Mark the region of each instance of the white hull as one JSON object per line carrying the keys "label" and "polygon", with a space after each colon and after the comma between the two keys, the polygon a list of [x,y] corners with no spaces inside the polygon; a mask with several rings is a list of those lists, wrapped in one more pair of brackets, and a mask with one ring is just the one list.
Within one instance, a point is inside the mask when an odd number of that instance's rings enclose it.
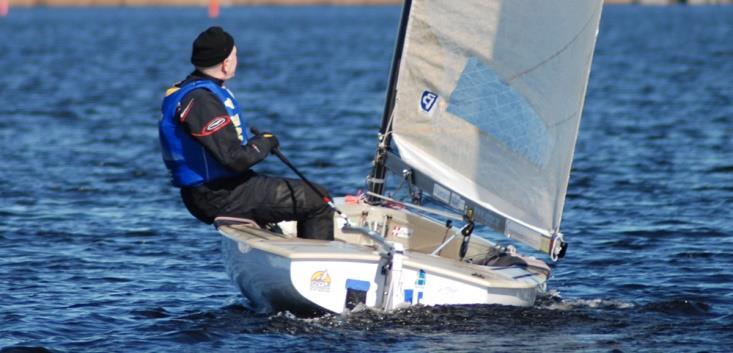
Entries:
{"label": "white hull", "polygon": [[[388,240],[404,247],[404,252],[395,253],[388,271],[384,270],[386,258],[380,254],[373,241],[363,236],[336,231],[336,241],[329,242],[294,238],[230,222],[218,223],[219,231],[224,235],[222,245],[224,260],[228,273],[243,294],[259,312],[273,312],[286,310],[305,315],[327,312],[340,313],[360,302],[370,307],[389,310],[411,305],[494,304],[521,306],[532,306],[538,292],[544,289],[550,269],[542,262],[517,256],[503,255],[503,265],[484,266],[459,261],[457,253],[461,240],[460,233],[442,249],[439,256],[430,254],[454,231],[446,232],[446,227],[406,211],[358,204],[352,205],[340,205],[353,222],[376,225],[382,220],[381,226]],[[498,250],[487,241],[474,236],[466,258],[478,262],[499,254]]]}

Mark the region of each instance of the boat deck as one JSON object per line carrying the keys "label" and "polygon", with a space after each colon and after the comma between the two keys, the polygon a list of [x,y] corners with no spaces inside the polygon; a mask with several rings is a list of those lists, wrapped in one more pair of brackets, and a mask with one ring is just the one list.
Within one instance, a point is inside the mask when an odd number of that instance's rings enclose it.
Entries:
{"label": "boat deck", "polygon": [[[522,257],[523,261],[516,262],[512,265],[498,266],[490,266],[475,264],[495,254],[496,250],[491,243],[475,236],[471,242],[466,261],[457,261],[461,237],[455,230],[447,230],[444,226],[406,211],[358,204],[356,205],[340,205],[351,220],[359,220],[359,225],[373,226],[382,221],[381,227],[387,241],[401,243],[405,248],[404,267],[423,270],[442,275],[464,282],[488,287],[519,288],[535,287],[545,282],[549,274],[549,269],[540,261]],[[292,260],[329,260],[378,262],[381,257],[376,244],[366,236],[355,233],[344,233],[338,226],[335,230],[336,241],[313,240],[296,238],[293,234],[280,234],[256,228],[251,225],[232,222],[223,222],[217,226],[222,234],[238,243],[241,251],[245,251],[248,246]],[[448,243],[438,255],[430,254],[446,239],[455,234],[454,239]]]}

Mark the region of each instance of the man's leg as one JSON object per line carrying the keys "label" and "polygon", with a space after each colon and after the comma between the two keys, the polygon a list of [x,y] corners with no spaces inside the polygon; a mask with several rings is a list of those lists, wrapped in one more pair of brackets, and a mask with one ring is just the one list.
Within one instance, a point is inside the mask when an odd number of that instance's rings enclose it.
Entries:
{"label": "man's leg", "polygon": [[[306,211],[298,221],[298,225],[297,229],[299,237],[311,239],[334,240],[334,232],[333,225],[334,213],[333,209],[304,182],[300,180],[295,180],[296,184],[292,188],[300,188],[305,195],[305,199],[303,203],[303,210]],[[320,190],[322,195],[329,195],[327,190],[318,184],[313,184]]]}
{"label": "man's leg", "polygon": [[[262,224],[294,220],[298,222],[298,238],[333,240],[333,210],[306,184],[300,180],[257,175],[238,186],[230,196],[230,203],[223,215],[250,218]],[[323,194],[327,195],[327,191],[322,186],[317,186]]]}

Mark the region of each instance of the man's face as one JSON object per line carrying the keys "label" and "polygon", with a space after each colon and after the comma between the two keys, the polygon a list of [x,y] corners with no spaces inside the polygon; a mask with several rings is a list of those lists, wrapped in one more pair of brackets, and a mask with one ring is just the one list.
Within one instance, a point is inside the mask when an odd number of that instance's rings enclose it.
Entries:
{"label": "man's face", "polygon": [[226,76],[225,80],[230,79],[235,76],[236,71],[238,62],[237,59],[237,50],[236,46],[234,46],[231,53],[223,63],[224,67],[224,72]]}

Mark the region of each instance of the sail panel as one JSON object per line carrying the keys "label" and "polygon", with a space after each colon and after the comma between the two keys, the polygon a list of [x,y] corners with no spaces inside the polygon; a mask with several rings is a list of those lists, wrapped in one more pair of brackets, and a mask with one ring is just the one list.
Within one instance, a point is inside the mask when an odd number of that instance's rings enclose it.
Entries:
{"label": "sail panel", "polygon": [[495,72],[475,57],[470,57],[449,100],[451,104],[446,108],[448,112],[471,123],[483,133],[491,136],[516,153],[521,155],[539,167],[546,165],[552,145],[547,129],[544,123],[525,98],[500,79]]}
{"label": "sail panel", "polygon": [[[540,234],[544,237],[558,231],[601,11],[602,0],[463,0],[459,1],[413,0],[397,82],[396,101],[392,117],[392,136],[403,160],[441,185],[483,207],[505,216],[528,234]],[[527,236],[525,242],[538,243]]]}

